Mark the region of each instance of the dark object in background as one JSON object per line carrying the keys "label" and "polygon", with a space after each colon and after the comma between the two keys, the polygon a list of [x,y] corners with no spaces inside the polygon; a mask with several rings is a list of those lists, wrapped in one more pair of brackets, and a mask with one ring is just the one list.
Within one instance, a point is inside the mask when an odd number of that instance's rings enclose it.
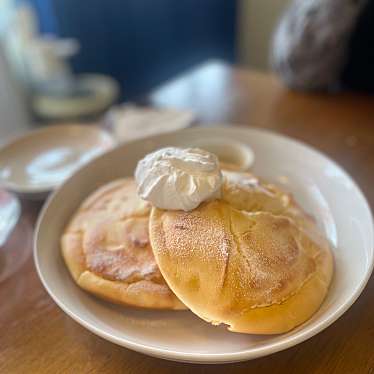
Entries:
{"label": "dark object in background", "polygon": [[272,64],[274,68],[289,87],[299,90],[333,90],[343,88],[351,88],[369,91],[374,91],[374,72],[373,68],[374,56],[373,46],[374,38],[374,0],[294,0],[282,18],[274,36],[272,55]]}
{"label": "dark object in background", "polygon": [[272,64],[274,68],[289,87],[299,90],[325,90],[334,88],[338,85],[342,69],[346,60],[349,40],[356,21],[365,1],[339,0],[312,0],[308,1],[302,0],[294,0],[283,16],[275,33],[274,37],[272,55]]}
{"label": "dark object in background", "polygon": [[347,61],[342,73],[342,83],[346,88],[374,93],[374,0],[367,0],[367,1],[358,19],[349,42]]}
{"label": "dark object in background", "polygon": [[236,1],[218,0],[159,0],[155,1],[145,0],[90,0],[89,2],[73,0],[30,0],[35,7],[39,16],[42,32],[54,33],[60,37],[76,37],[82,46],[78,55],[72,59],[73,69],[76,73],[88,72],[108,74],[117,79],[122,87],[123,95],[122,99],[133,99],[189,67],[210,58],[219,58],[233,63],[235,56],[235,47]]}

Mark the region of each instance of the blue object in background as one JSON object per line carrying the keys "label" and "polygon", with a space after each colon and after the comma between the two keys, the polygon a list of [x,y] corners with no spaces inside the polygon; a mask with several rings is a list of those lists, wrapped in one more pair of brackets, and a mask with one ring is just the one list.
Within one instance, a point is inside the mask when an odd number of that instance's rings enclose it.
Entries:
{"label": "blue object in background", "polygon": [[30,2],[34,7],[38,15],[39,21],[40,21],[41,31],[45,33],[58,34],[58,29],[55,15],[52,2],[49,0],[32,0],[28,2]]}
{"label": "blue object in background", "polygon": [[161,83],[191,66],[210,58],[219,58],[231,62],[235,61],[235,47],[236,1],[230,0],[94,0],[87,1],[67,0],[29,0],[35,7],[40,20],[41,30],[63,37],[72,37],[79,40],[81,47],[79,54],[72,59],[73,69],[76,73],[87,72],[109,74],[118,80],[122,89],[122,99],[135,99]]}

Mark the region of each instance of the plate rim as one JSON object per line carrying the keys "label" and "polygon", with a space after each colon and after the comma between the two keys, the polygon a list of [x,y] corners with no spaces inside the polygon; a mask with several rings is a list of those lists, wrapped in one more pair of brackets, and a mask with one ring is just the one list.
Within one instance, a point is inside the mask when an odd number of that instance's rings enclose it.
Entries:
{"label": "plate rim", "polygon": [[[28,130],[21,134],[17,134],[13,136],[4,143],[0,145],[0,154],[8,149],[17,145],[17,143],[23,142],[36,137],[52,132],[65,130],[67,131],[71,130],[86,131],[92,131],[104,138],[106,142],[111,145],[104,151],[108,151],[114,148],[116,144],[113,136],[109,131],[104,128],[90,124],[68,123],[66,124],[58,124],[50,125]],[[24,196],[29,195],[40,195],[44,196],[48,193],[55,190],[60,186],[54,183],[42,186],[23,186],[14,182],[0,179],[0,187],[10,191]],[[71,177],[69,177],[60,184],[62,185],[65,181]],[[90,161],[97,157],[96,155]],[[99,156],[104,153],[100,153]]]}
{"label": "plate rim", "polygon": [[[272,354],[286,349],[308,340],[328,327],[345,313],[360,296],[372,274],[374,265],[374,248],[369,254],[367,272],[345,303],[341,304],[335,311],[318,323],[306,330],[302,329],[285,340],[273,343],[265,347],[253,348],[239,352],[223,353],[194,353],[155,347],[144,344],[118,338],[86,321],[76,313],[72,311],[53,293],[43,276],[38,259],[38,240],[43,218],[51,203],[59,191],[81,168],[80,168],[61,184],[61,186],[50,195],[40,211],[35,228],[33,255],[35,266],[39,277],[45,289],[59,307],[74,320],[93,333],[113,343],[147,355],[172,361],[205,364],[229,363],[249,360]],[[374,239],[373,229],[374,225],[373,217],[370,206],[360,187],[344,168],[324,153],[302,141],[277,132],[262,128],[249,126],[243,127],[236,124],[221,124],[215,126],[193,127],[162,134],[154,135],[138,140],[121,143],[120,147],[132,142],[147,141],[159,136],[171,135],[181,133],[187,133],[221,130],[237,132],[254,132],[279,137],[283,140],[294,142],[299,146],[305,147],[310,151],[327,160],[340,170],[356,189],[368,213],[371,226],[370,238],[372,243]],[[115,148],[101,154],[98,158],[116,150]],[[94,162],[96,158],[85,164],[82,168]]]}

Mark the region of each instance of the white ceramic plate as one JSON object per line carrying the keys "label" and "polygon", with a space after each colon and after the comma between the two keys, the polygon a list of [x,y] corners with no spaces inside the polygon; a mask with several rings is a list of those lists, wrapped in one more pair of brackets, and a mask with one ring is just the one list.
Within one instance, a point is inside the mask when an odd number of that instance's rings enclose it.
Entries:
{"label": "white ceramic plate", "polygon": [[114,143],[112,136],[106,131],[95,126],[81,125],[54,125],[32,131],[5,144],[0,150],[0,186],[27,198],[40,199],[45,198],[48,193],[59,185],[76,170],[85,163],[112,147]]}
{"label": "white ceramic plate", "polygon": [[[123,145],[101,156],[82,168],[69,178],[49,200],[43,210],[38,223],[35,242],[35,262],[40,277],[46,289],[59,306],[75,320],[94,333],[115,343],[146,354],[176,361],[206,363],[217,363],[247,360],[273,353],[295,345],[313,336],[331,324],[349,308],[362,291],[371,273],[373,264],[373,222],[369,207],[363,195],[355,183],[339,166],[322,154],[303,144],[285,137],[261,130],[227,128],[196,128],[152,137]],[[254,151],[256,158],[254,172],[272,181],[284,184],[284,188],[291,190],[304,208],[316,217],[322,229],[336,248],[334,252],[336,267],[335,275],[327,297],[319,311],[306,323],[286,334],[271,336],[261,336],[232,333],[221,327],[213,327],[187,311],[177,312],[147,311],[115,306],[99,300],[79,289],[72,281],[63,263],[59,249],[59,237],[69,218],[84,198],[99,186],[116,178],[132,175],[137,162],[144,154],[163,146],[186,144],[200,138],[208,138],[214,135],[247,143]]]}

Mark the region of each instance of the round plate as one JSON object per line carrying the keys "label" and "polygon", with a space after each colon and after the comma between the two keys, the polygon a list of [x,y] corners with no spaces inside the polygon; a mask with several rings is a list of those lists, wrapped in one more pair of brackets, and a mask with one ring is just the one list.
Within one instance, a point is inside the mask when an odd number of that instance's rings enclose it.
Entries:
{"label": "round plate", "polygon": [[76,170],[85,163],[101,153],[113,147],[114,141],[108,132],[95,126],[81,125],[56,125],[35,130],[8,143],[0,149],[0,186],[27,198],[40,199],[45,198],[48,193],[59,185]]}
{"label": "round plate", "polygon": [[[227,128],[195,128],[156,136],[126,144],[105,154],[86,165],[69,178],[47,202],[38,221],[34,252],[36,266],[40,277],[46,289],[59,306],[75,320],[94,333],[112,342],[149,355],[176,361],[204,363],[217,363],[247,360],[273,353],[295,345],[313,336],[331,324],[349,308],[363,290],[371,273],[373,265],[373,222],[370,210],[365,198],[353,180],[335,163],[317,151],[297,141],[262,130]],[[275,183],[283,184],[285,189],[291,191],[304,208],[316,217],[322,229],[335,247],[334,253],[336,268],[334,278],[327,297],[319,311],[307,322],[286,334],[267,336],[239,334],[227,331],[224,326],[214,327],[201,320],[189,311],[176,312],[150,311],[115,306],[95,298],[77,287],[72,281],[60,255],[59,240],[64,226],[83,199],[101,185],[117,178],[132,175],[138,160],[151,151],[164,146],[187,144],[200,138],[218,136],[247,143],[254,151],[256,157],[253,172]]]}

